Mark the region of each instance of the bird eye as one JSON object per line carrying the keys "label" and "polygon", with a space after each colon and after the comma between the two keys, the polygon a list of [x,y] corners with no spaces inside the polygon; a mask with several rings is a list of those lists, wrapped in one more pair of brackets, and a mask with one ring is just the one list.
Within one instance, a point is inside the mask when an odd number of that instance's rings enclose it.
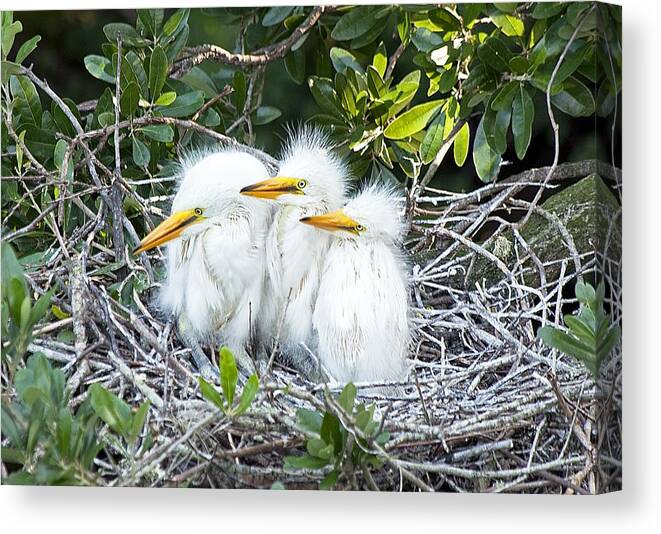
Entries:
{"label": "bird eye", "polygon": [[297,185],[298,188],[300,189],[304,189],[307,185],[307,181],[305,180],[300,180]]}
{"label": "bird eye", "polygon": [[194,214],[199,217],[200,216],[202,216],[203,210],[200,208],[195,208],[194,210]]}
{"label": "bird eye", "polygon": [[355,230],[360,233],[364,232],[366,229],[363,225],[359,224],[357,226],[356,224]]}

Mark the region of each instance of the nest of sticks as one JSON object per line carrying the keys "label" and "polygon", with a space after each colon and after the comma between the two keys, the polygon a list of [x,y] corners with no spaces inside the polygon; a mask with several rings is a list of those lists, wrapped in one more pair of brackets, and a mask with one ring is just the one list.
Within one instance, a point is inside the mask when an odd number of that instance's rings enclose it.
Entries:
{"label": "nest of sticks", "polygon": [[[347,466],[336,488],[393,491],[428,490],[469,492],[598,493],[621,488],[621,347],[603,365],[600,381],[595,382],[581,364],[537,341],[536,328],[543,324],[561,324],[561,314],[577,304],[570,290],[578,277],[597,273],[607,281],[609,311],[614,322],[621,319],[621,261],[600,250],[579,254],[568,231],[557,218],[550,217],[566,243],[566,253],[551,262],[540,262],[517,230],[532,213],[544,215],[539,203],[545,191],[596,170],[618,188],[620,172],[594,161],[532,170],[463,195],[435,190],[422,183],[412,188],[405,206],[411,230],[406,246],[411,251],[412,315],[416,342],[411,354],[412,370],[409,379],[390,397],[367,392],[371,384],[357,384],[359,399],[376,404],[376,417],[391,436],[385,445],[371,451],[382,460],[379,468]],[[29,274],[30,283],[39,294],[56,281],[68,289],[57,294],[55,303],[72,316],[38,328],[30,348],[63,365],[74,407],[83,401],[90,383],[100,383],[134,406],[148,398],[152,402],[146,428],[156,442],[143,458],[96,462],[101,480],[110,485],[270,488],[277,481],[288,489],[316,489],[326,471],[285,469],[284,457],[304,449],[306,434],[296,421],[299,407],[336,413],[352,433],[353,422],[334,401],[340,389],[308,382],[276,361],[260,379],[260,389],[250,410],[240,417],[227,418],[201,396],[195,373],[172,325],[150,310],[150,295],[157,287],[151,267],[161,260],[158,252],[136,264],[128,254],[123,279],[106,267],[116,261],[115,252],[96,242],[103,224],[98,214],[90,213],[88,223],[58,246],[41,270]],[[108,285],[143,276],[152,283],[142,293],[134,290],[132,310],[109,296]],[[479,257],[495,264],[503,278],[492,285],[468,280],[467,273]],[[514,246],[515,261],[509,267],[494,254],[489,244],[508,231],[518,237]],[[168,197],[138,199],[145,213],[167,211]],[[72,328],[76,339],[69,344],[55,339],[59,329]],[[85,240],[82,252],[73,245]],[[559,276],[545,276],[552,267]],[[608,232],[621,232],[617,223]]]}

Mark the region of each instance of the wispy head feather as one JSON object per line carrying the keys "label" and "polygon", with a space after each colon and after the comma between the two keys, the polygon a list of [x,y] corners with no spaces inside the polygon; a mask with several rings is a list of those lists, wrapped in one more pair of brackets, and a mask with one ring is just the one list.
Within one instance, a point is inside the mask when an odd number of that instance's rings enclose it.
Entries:
{"label": "wispy head feather", "polygon": [[405,231],[405,225],[401,213],[401,203],[402,195],[393,187],[386,184],[373,182],[365,185],[359,191],[346,205],[344,209],[345,213],[365,226],[369,234],[376,237],[384,237],[395,242],[400,242],[403,238]]}
{"label": "wispy head feather", "polygon": [[327,203],[328,209],[338,209],[344,202],[350,176],[348,168],[344,161],[337,153],[334,145],[324,131],[320,128],[308,125],[299,125],[295,127],[288,127],[288,138],[285,143],[280,160],[279,175],[299,178],[303,178],[309,181],[311,185],[319,188]]}

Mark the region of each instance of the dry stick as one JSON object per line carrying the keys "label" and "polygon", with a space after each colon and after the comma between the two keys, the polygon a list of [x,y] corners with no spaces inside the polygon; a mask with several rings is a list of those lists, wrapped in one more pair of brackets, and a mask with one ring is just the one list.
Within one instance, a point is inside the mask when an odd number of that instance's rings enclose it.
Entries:
{"label": "dry stick", "polygon": [[270,356],[268,362],[264,375],[264,378],[268,376],[272,367],[274,360],[278,350],[281,333],[288,309],[290,303],[291,295],[293,288],[290,288],[280,320],[279,320],[275,339],[274,340],[272,351]]}
{"label": "dry stick", "polygon": [[[111,190],[109,197],[113,223],[113,241],[116,261],[120,261],[124,260],[125,252],[125,245],[122,221],[124,216],[123,209],[123,197],[118,181],[121,177],[120,132],[119,128],[120,116],[120,101],[121,97],[120,82],[120,77],[122,58],[122,42],[119,37],[117,40],[117,63],[115,81],[115,100],[113,104],[115,117],[114,130],[115,169],[113,174]],[[125,279],[128,273],[126,267],[121,267],[117,272],[120,279]]]}
{"label": "dry stick", "polygon": [[196,465],[172,478],[170,482],[180,483],[190,478],[200,472],[208,468],[208,464],[213,460],[231,458],[243,458],[273,451],[279,449],[289,449],[301,445],[304,441],[297,438],[291,439],[286,438],[272,442],[245,447],[234,450],[220,450],[216,449],[213,454],[212,459],[208,462]]}
{"label": "dry stick", "polygon": [[387,80],[392,76],[394,69],[400,57],[405,50],[408,43],[402,41],[391,57],[388,63],[385,73],[384,79]]}
{"label": "dry stick", "polygon": [[258,50],[251,54],[236,54],[216,45],[206,44],[184,50],[182,58],[176,61],[171,68],[170,77],[179,78],[194,67],[206,60],[211,60],[217,62],[240,67],[252,67],[266,64],[275,60],[283,58],[290,50],[307,32],[311,30],[318,21],[323,13],[332,10],[332,6],[318,6],[313,9],[305,20],[294,30],[290,36],[280,42]]}
{"label": "dry stick", "polygon": [[551,91],[559,69],[584,22],[596,7],[594,3],[578,23],[554,67],[546,89],[546,97],[547,111],[553,131],[554,139],[554,157],[553,162],[543,183],[543,186],[539,188],[526,215],[518,222],[517,227],[520,228],[526,223],[532,214],[534,208],[538,203],[559,162],[560,149],[559,126],[556,121],[551,102]]}
{"label": "dry stick", "polygon": [[225,85],[221,92],[216,95],[208,101],[195,113],[191,119],[194,122],[196,122],[198,118],[212,106],[220,100],[225,97],[231,94],[234,90],[231,85]]}
{"label": "dry stick", "polygon": [[[188,129],[192,129],[221,143],[248,153],[260,160],[272,172],[277,171],[278,167],[278,161],[266,153],[255,148],[240,143],[233,138],[215,131],[207,128],[194,121],[169,117],[162,117],[149,116],[136,119],[123,121],[118,124],[121,129],[133,126],[137,127],[156,124],[167,124]],[[102,136],[114,130],[114,125],[110,125],[99,129],[83,133],[76,138],[85,139],[93,138]]]}
{"label": "dry stick", "polygon": [[[32,72],[32,70],[21,66],[20,69],[22,74],[26,75],[29,79],[43,90],[56,104],[63,112],[66,115],[79,137],[83,137],[85,133],[81,125],[75,116],[69,108],[62,100],[50,87],[47,82],[43,81]],[[113,235],[114,239],[118,236],[114,234],[121,234],[120,242],[123,242],[122,220],[123,216],[118,219],[115,218],[113,212]],[[90,175],[97,186],[102,187],[102,184],[95,167],[94,163],[88,159],[87,165]],[[100,192],[102,198],[112,212],[113,208],[113,202],[107,193],[103,189]],[[117,256],[118,259],[123,257],[123,248]]]}

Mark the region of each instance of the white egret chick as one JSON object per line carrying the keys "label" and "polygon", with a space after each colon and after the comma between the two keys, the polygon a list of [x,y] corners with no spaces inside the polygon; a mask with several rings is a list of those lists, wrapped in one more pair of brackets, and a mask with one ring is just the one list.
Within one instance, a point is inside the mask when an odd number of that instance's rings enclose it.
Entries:
{"label": "white egret chick", "polygon": [[266,168],[255,156],[236,150],[221,150],[199,154],[182,163],[179,187],[173,202],[171,215],[143,239],[133,253],[139,253],[167,243],[167,274],[159,295],[160,307],[177,318],[179,335],[192,350],[197,367],[204,375],[212,375],[214,371],[199,344],[210,344],[215,351],[222,343],[232,350],[240,366],[247,370],[251,362],[246,351],[251,335],[251,326],[260,309],[264,278],[264,239],[273,213],[269,206],[238,193],[244,186],[269,176]]}
{"label": "white egret chick", "polygon": [[265,350],[270,350],[277,335],[280,351],[285,360],[310,377],[315,374],[309,355],[305,348],[314,346],[312,323],[313,306],[316,299],[323,260],[330,242],[329,237],[298,222],[302,217],[320,214],[340,208],[344,204],[349,170],[335,153],[329,141],[319,130],[303,128],[291,134],[280,160],[279,176],[245,187],[241,191],[244,195],[273,201],[279,206],[266,238],[266,282],[258,329]]}
{"label": "white egret chick", "polygon": [[326,256],[313,317],[313,326],[318,336],[317,356],[333,379],[339,382],[400,380],[406,377],[408,369],[406,358],[410,341],[410,326],[408,314],[408,285],[405,265],[399,248],[405,228],[400,217],[395,193],[391,189],[376,185],[366,187],[342,209],[327,214],[302,218],[300,222],[331,232],[333,239]]}

